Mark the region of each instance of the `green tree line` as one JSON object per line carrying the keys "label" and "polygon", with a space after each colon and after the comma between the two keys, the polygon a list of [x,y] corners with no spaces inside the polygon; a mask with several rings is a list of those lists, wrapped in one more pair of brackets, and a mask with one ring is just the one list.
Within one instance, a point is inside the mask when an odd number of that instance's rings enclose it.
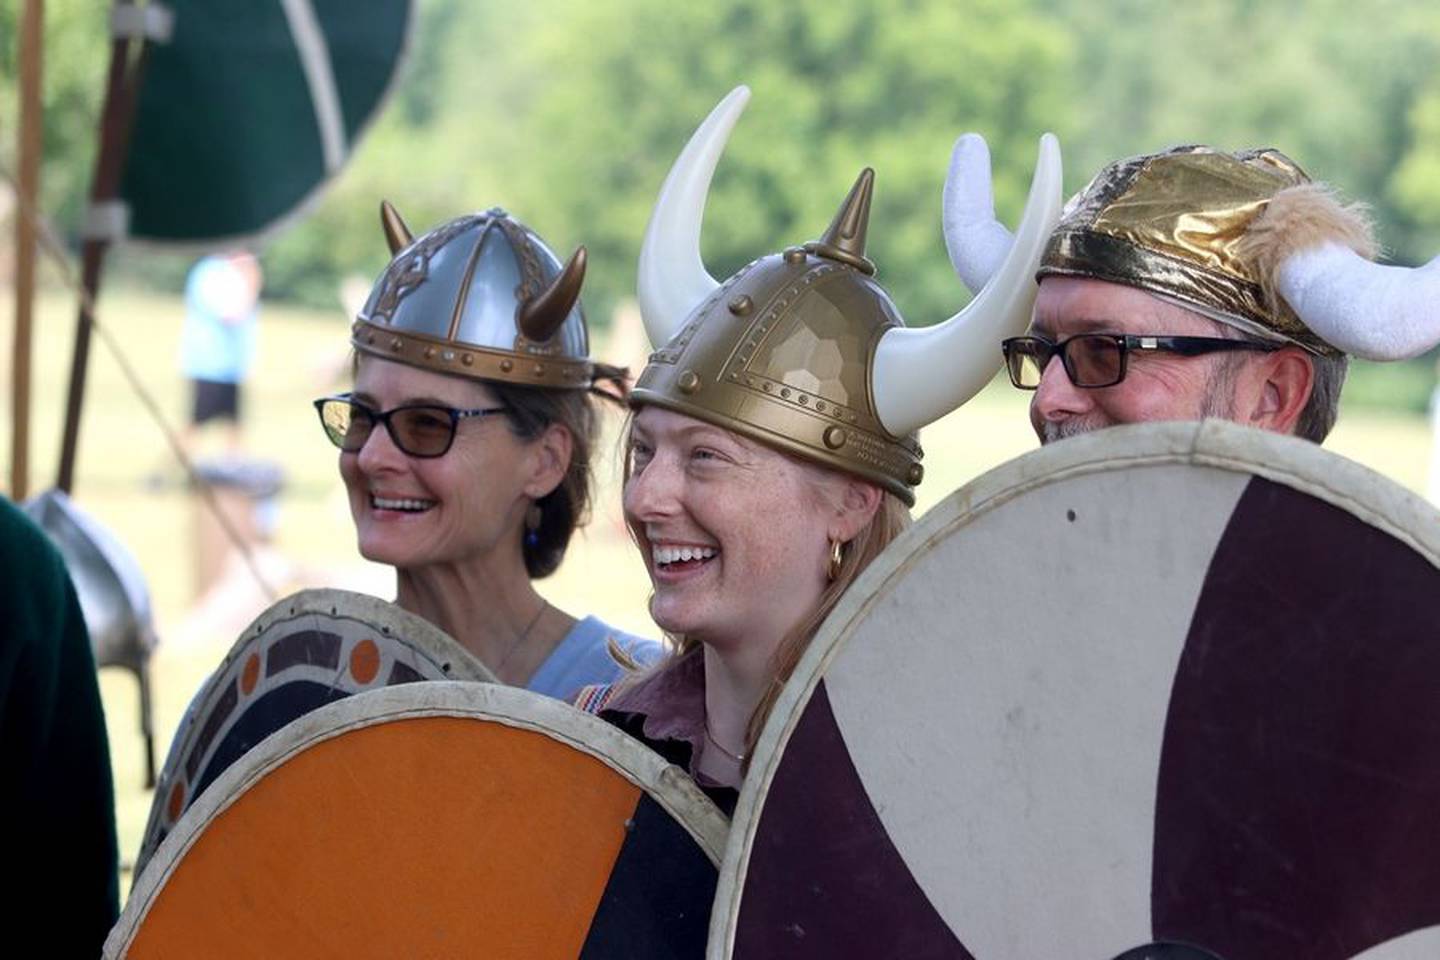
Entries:
{"label": "green tree line", "polygon": [[[1226,0],[1181,5],[1119,0],[1074,4],[1051,0],[796,0],[783,4],[746,0],[692,5],[650,0],[598,4],[584,0],[419,0],[416,30],[395,96],[339,180],[309,216],[264,246],[268,295],[334,306],[341,276],[376,273],[387,259],[376,212],[381,197],[393,200],[416,231],[467,210],[503,205],[562,251],[584,242],[592,255],[585,301],[598,324],[631,289],[640,236],[663,174],[693,127],[730,87],[747,82],[755,94],[719,169],[706,218],[705,257],[719,277],[754,257],[820,234],[861,166],[877,169],[870,255],[910,323],[929,323],[951,313],[965,297],[944,256],[938,204],[950,146],[962,131],[981,131],[992,145],[1000,216],[1013,224],[1023,203],[1039,134],[1050,129],[1062,138],[1068,190],[1078,189],[1107,160],[1183,142],[1280,147],[1315,176],[1372,205],[1390,259],[1415,264],[1440,253],[1440,10],[1432,1]],[[44,204],[57,225],[73,234],[83,208],[107,49],[102,0],[48,0]],[[121,257],[121,270],[177,284],[185,261],[144,252]],[[0,130],[14,130],[15,42],[0,50]],[[14,38],[19,4],[0,5],[0,36]],[[0,151],[13,171],[13,136]]]}

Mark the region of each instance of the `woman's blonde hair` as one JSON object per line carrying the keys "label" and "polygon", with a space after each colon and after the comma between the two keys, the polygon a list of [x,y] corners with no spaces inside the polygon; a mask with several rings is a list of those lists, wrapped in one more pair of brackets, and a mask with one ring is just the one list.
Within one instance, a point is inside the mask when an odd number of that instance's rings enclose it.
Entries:
{"label": "woman's blonde hair", "polygon": [[771,683],[752,713],[747,725],[745,755],[750,756],[777,699],[814,636],[846,590],[866,567],[912,522],[909,510],[894,494],[882,490],[882,500],[870,522],[843,549],[839,573],[825,588],[815,609],[783,638],[772,659]]}

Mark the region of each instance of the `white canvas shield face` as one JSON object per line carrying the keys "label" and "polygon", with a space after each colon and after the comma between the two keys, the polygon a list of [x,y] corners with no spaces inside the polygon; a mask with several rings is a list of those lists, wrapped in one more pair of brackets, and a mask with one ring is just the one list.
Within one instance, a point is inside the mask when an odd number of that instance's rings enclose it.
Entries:
{"label": "white canvas shield face", "polygon": [[940,504],[866,571],[821,630],[771,715],[743,790],[712,919],[711,958],[874,956],[1019,960],[1048,957],[1141,960],[1377,960],[1433,958],[1440,933],[1440,695],[1440,514],[1406,491],[1313,445],[1210,422],[1122,428],[1051,446],[991,472]]}

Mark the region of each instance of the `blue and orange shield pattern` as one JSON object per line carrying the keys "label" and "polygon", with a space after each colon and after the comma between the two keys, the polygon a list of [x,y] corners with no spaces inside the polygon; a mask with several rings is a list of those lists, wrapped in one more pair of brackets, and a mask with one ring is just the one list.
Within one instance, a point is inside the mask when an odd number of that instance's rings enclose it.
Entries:
{"label": "blue and orange shield pattern", "polygon": [[355,696],[310,713],[232,765],[175,827],[142,877],[105,949],[108,957],[399,956],[482,956],[496,958],[637,958],[701,956],[727,820],[682,772],[604,722],[540,695],[492,684],[419,683]]}
{"label": "blue and orange shield pattern", "polygon": [[275,603],[246,629],[191,704],[161,772],[134,872],[138,876],[164,837],[198,796],[232,764],[265,738],[306,713],[359,692],[423,680],[491,681],[491,673],[456,641],[426,621],[382,600],[337,589],[305,590]]}

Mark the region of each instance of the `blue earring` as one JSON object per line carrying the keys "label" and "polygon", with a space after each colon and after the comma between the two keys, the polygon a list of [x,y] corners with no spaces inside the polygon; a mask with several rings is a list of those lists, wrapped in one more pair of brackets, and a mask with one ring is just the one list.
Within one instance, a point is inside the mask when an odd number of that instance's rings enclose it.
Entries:
{"label": "blue earring", "polygon": [[527,510],[525,521],[526,530],[525,541],[526,546],[532,548],[538,545],[539,541],[538,529],[541,524],[543,517],[538,503],[533,503]]}

